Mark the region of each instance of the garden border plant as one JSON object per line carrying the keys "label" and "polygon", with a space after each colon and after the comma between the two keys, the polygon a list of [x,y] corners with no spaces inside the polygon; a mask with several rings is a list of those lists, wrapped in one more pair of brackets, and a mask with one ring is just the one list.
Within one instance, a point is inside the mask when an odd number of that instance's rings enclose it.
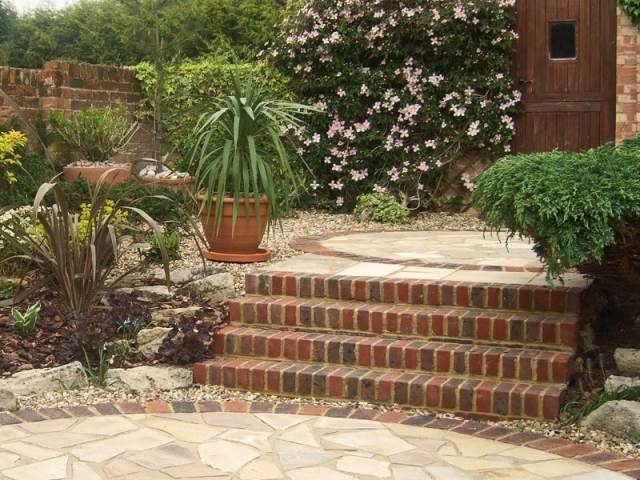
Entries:
{"label": "garden border plant", "polygon": [[[411,205],[427,206],[441,194],[452,166],[464,155],[477,153],[487,161],[503,156],[514,133],[513,115],[521,93],[514,91],[510,71],[515,23],[515,0],[430,0],[426,2],[394,2],[383,0],[355,0],[349,1],[309,0],[291,8],[278,40],[261,55],[296,80],[291,83],[305,102],[323,106],[329,115],[312,119],[307,130],[309,138],[304,147],[304,157],[316,177],[309,185],[316,195],[333,197],[337,205],[351,204],[358,194],[387,191],[413,201]],[[471,188],[470,177],[461,180]]]}

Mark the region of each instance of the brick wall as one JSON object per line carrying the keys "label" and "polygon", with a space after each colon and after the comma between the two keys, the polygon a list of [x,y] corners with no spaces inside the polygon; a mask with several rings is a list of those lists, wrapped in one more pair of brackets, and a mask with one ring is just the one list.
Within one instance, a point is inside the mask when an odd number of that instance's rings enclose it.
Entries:
{"label": "brick wall", "polygon": [[618,5],[617,12],[617,20],[616,99],[616,142],[635,136],[640,130],[640,109],[638,105],[638,85],[640,81],[640,30],[636,27]]}
{"label": "brick wall", "polygon": [[[3,90],[16,102],[32,121],[36,119],[39,112],[45,120],[49,112],[55,110],[70,112],[93,106],[98,107],[122,104],[132,113],[136,110],[141,99],[141,91],[133,70],[100,65],[81,64],[57,61],[46,62],[42,70],[0,67],[0,84]],[[123,159],[134,157],[150,157],[152,150],[152,138],[150,125],[143,123]],[[16,114],[0,97],[0,122],[5,122]],[[31,143],[35,145],[35,138]]]}

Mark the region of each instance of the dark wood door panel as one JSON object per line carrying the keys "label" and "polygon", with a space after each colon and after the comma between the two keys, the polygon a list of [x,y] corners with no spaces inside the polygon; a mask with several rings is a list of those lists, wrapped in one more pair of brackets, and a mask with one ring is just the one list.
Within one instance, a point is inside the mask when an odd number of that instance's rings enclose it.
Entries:
{"label": "dark wood door panel", "polygon": [[517,0],[517,18],[519,38],[517,42],[514,63],[515,83],[523,88],[522,113],[516,117],[516,135],[513,145],[514,151],[522,153],[558,149],[580,151],[614,140],[615,100],[615,63],[616,7],[615,0]]}

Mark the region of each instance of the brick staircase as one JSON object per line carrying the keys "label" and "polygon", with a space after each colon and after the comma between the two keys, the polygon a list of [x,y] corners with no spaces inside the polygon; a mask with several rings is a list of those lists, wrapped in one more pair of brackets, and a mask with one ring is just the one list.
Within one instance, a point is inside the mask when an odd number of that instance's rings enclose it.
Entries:
{"label": "brick staircase", "polygon": [[246,296],[230,302],[231,325],[222,329],[214,340],[215,358],[193,366],[196,383],[223,385],[230,388],[290,396],[343,399],[447,411],[468,417],[497,419],[514,417],[553,419],[557,417],[571,372],[576,340],[581,288],[451,282],[320,275],[283,272],[264,272],[246,275]]}

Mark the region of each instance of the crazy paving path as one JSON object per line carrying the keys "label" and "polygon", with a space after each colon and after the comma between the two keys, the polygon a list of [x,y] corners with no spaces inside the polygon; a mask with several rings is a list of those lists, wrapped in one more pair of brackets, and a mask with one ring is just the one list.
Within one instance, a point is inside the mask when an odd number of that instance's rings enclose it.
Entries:
{"label": "crazy paving path", "polygon": [[51,480],[64,479],[87,480],[113,479],[142,480],[223,480],[227,479],[258,480],[276,479],[313,480],[395,479],[400,480],[461,480],[484,479],[521,480],[559,479],[566,480],[623,480],[628,476],[544,451],[445,430],[367,420],[267,413],[214,413],[138,414],[59,419],[0,426],[0,478],[17,480]]}

